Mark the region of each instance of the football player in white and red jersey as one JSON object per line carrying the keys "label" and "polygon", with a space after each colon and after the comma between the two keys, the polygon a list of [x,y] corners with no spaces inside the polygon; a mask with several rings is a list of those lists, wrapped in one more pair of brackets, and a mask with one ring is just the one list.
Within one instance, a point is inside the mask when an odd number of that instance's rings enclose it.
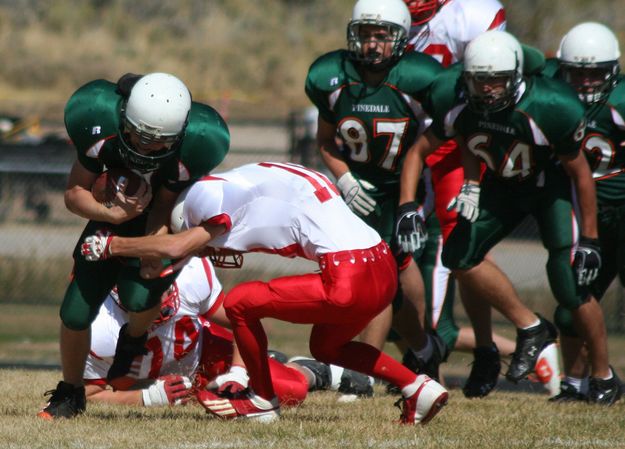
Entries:
{"label": "football player in white and red jersey", "polygon": [[[131,373],[137,380],[137,384],[144,388],[124,391],[107,389],[106,375],[113,359],[120,328],[127,320],[128,314],[119,301],[116,290],[112,291],[102,306],[92,326],[92,341],[84,375],[87,399],[111,403],[152,406],[184,403],[192,397],[196,387],[217,387],[225,380],[239,379],[241,383],[247,382],[246,374],[241,373],[243,367],[231,366],[233,348],[231,332],[214,323],[229,324],[222,306],[224,298],[222,287],[208,258],[190,258],[164,297],[160,315],[148,331],[147,347],[149,352],[134,364]],[[269,361],[274,386],[282,405],[296,405],[302,402],[311,386],[305,372],[297,367],[289,367],[273,359]],[[216,376],[223,376],[221,381],[215,381]]]}
{"label": "football player in white and red jersey", "polygon": [[[464,182],[459,150],[453,140],[442,145],[426,159],[428,173],[422,179],[432,183],[432,188],[425,188],[426,193],[433,192],[433,201],[436,214],[427,219],[428,239],[425,250],[418,263],[426,288],[426,316],[429,324],[445,342],[449,350],[473,350],[476,361],[463,391],[467,397],[485,396],[495,385],[500,367],[498,347],[503,354],[513,353],[515,345],[513,341],[495,334],[491,336],[490,315],[484,313],[484,305],[474,303],[465,291],[460,287],[465,306],[477,333],[470,327],[458,328],[453,317],[454,283],[449,269],[443,266],[440,257],[443,242],[456,224],[457,213],[453,210],[448,211],[447,206],[457,193]],[[506,25],[505,9],[498,0],[405,0],[412,17],[412,23],[407,51],[411,50],[429,54],[446,67],[463,59],[465,47],[476,36],[488,30],[504,30]]]}
{"label": "football player in white and red jersey", "polygon": [[224,307],[232,325],[238,348],[249,373],[250,389],[243,394],[229,397],[201,390],[197,397],[208,411],[223,418],[249,417],[269,422],[279,416],[279,403],[272,384],[267,359],[267,338],[261,323],[262,318],[269,317],[297,323],[313,323],[309,345],[311,354],[317,359],[382,379],[399,387],[403,393],[401,422],[409,424],[428,422],[447,401],[448,393],[442,386],[425,375],[417,375],[394,359],[370,345],[353,340],[370,320],[390,304],[397,290],[397,264],[389,248],[379,235],[352,212],[342,199],[337,189],[326,176],[295,164],[259,162],[203,178],[182,193],[172,214],[171,228],[178,234],[131,238],[92,235],[85,239],[81,253],[90,261],[128,255],[180,258],[204,249],[225,250],[232,252],[266,252],[288,257],[302,257],[318,262],[321,272],[276,278],[268,282],[244,282],[234,287],[226,296]]}

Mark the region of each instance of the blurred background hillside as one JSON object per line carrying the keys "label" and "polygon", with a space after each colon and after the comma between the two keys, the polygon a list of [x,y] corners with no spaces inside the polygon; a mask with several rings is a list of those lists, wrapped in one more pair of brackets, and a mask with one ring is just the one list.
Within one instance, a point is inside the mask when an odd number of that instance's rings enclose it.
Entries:
{"label": "blurred background hillside", "polygon": [[[65,100],[81,84],[95,78],[115,79],[125,72],[143,73],[156,70],[176,73],[189,85],[195,99],[210,103],[230,118],[282,118],[291,110],[307,106],[308,102],[303,92],[303,84],[309,64],[322,53],[345,45],[345,29],[354,0],[268,0],[257,2],[246,0],[168,0],[157,2],[149,0],[0,0],[0,47],[2,51],[0,70],[0,112],[17,116],[36,115],[48,120],[61,120]],[[502,0],[507,9],[509,30],[525,41],[549,52],[555,51],[561,35],[574,24],[587,20],[601,21],[614,29],[622,40],[625,36],[625,5],[623,0],[580,0],[522,1]]]}

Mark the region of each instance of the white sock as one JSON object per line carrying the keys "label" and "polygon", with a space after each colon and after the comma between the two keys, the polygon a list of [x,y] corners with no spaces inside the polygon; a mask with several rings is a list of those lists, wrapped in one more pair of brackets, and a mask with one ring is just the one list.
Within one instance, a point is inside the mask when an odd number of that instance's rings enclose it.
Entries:
{"label": "white sock", "polygon": [[540,323],[540,319],[538,319],[530,325],[526,327],[520,328],[523,330],[527,330],[534,327],[539,325]]}
{"label": "white sock", "polygon": [[573,387],[574,387],[577,392],[581,392],[582,387],[583,379],[569,376],[564,377],[564,381]]}

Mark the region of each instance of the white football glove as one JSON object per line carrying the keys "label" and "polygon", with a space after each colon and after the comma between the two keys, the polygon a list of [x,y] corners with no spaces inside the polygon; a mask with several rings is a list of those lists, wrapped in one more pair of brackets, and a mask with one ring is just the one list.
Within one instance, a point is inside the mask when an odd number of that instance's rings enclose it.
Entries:
{"label": "white football glove", "polygon": [[240,392],[246,389],[249,383],[249,377],[246,368],[242,366],[233,365],[228,372],[218,376],[208,383],[206,387],[208,389],[216,389],[218,393],[230,392],[232,394]]}
{"label": "white football glove", "polygon": [[158,378],[155,383],[145,389],[141,390],[144,404],[146,407],[168,405],[182,405],[189,401],[193,396],[192,383],[188,377],[176,375],[167,375]]}
{"label": "white football glove", "polygon": [[353,211],[362,216],[367,216],[374,211],[377,203],[367,192],[374,192],[377,190],[375,186],[364,180],[357,180],[349,170],[337,180],[337,185],[345,202]]}
{"label": "white football glove", "polygon": [[457,213],[472,223],[476,221],[479,215],[479,208],[480,186],[476,184],[465,183],[462,186],[460,192],[449,204],[447,208],[448,211],[455,209]]}
{"label": "white football glove", "polygon": [[114,235],[108,231],[101,233],[99,232],[95,235],[91,235],[85,238],[85,239],[81,246],[81,253],[87,261],[94,261],[105,260],[113,256],[110,247]]}

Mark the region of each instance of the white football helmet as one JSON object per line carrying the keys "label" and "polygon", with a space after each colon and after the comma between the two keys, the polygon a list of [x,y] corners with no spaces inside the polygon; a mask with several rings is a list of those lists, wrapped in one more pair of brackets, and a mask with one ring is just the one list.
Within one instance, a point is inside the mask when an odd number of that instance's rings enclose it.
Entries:
{"label": "white football helmet", "polygon": [[580,100],[587,104],[595,103],[606,98],[616,83],[616,79],[620,69],[618,60],[620,56],[619,42],[614,34],[608,27],[596,22],[585,22],[575,26],[562,38],[557,55],[559,61],[561,77],[577,90]]}
{"label": "white football helmet", "polygon": [[[352,59],[370,68],[383,69],[393,63],[403,55],[407,42],[411,21],[410,12],[403,0],[358,0],[353,9],[352,18],[347,27],[348,50]],[[379,56],[369,56],[363,50],[366,41],[360,37],[360,26],[371,25],[387,28],[390,38],[387,43],[392,45],[392,57],[380,60]]]}
{"label": "white football helmet", "polygon": [[[173,155],[181,142],[186,126],[192,102],[190,93],[184,83],[174,76],[166,73],[151,73],[140,78],[134,85],[122,109],[120,128],[120,134],[122,145],[122,155],[130,169],[134,168],[144,172],[156,170],[161,163]],[[154,146],[154,144],[162,145],[163,149],[158,151],[141,152],[130,142],[130,133],[138,136],[140,144]]]}
{"label": "white football helmet", "polygon": [[[464,65],[463,74],[466,93],[469,105],[472,109],[478,112],[494,112],[502,110],[514,103],[518,90],[523,78],[523,54],[521,46],[517,39],[506,31],[492,30],[480,34],[467,45],[464,56]],[[505,88],[503,92],[490,92],[482,86],[498,81],[505,80]]]}

